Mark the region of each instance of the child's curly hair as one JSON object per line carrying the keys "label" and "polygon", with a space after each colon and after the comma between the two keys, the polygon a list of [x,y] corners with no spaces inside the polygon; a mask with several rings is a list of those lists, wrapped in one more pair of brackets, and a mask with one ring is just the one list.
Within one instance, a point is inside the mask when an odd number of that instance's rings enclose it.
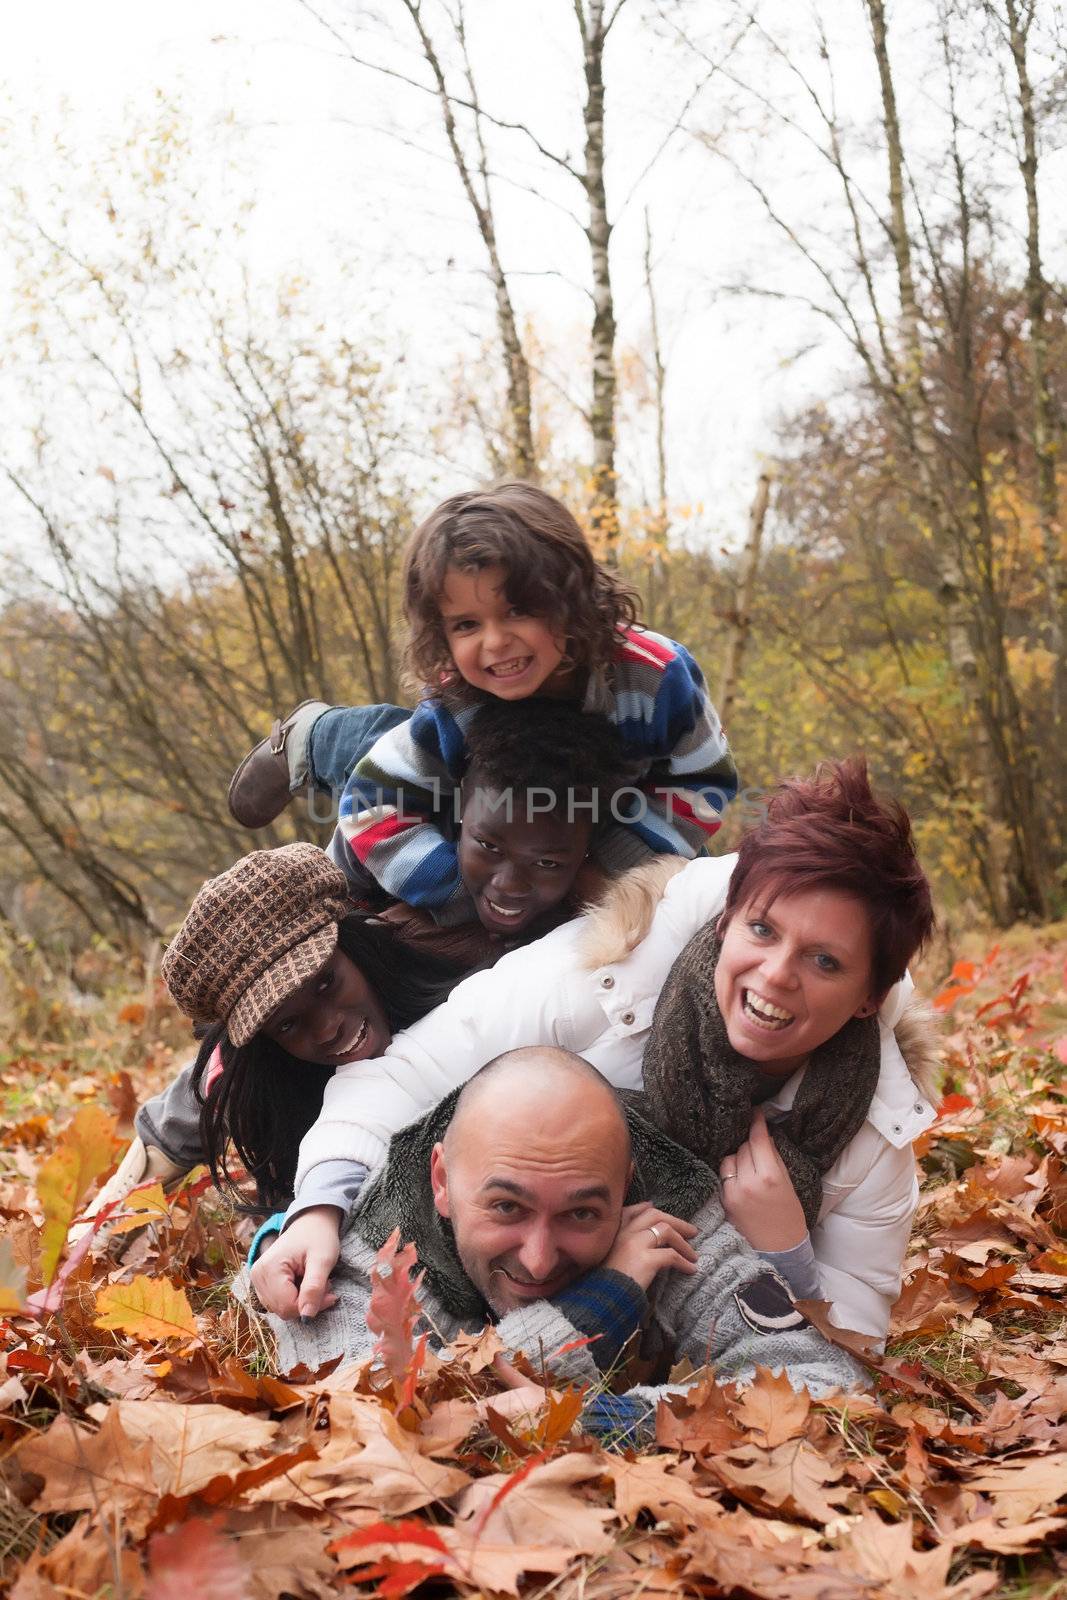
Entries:
{"label": "child's curly hair", "polygon": [[622,629],[638,620],[638,595],[597,562],[575,518],[559,500],[533,485],[522,481],[507,481],[487,490],[458,494],[443,501],[414,532],[406,548],[404,566],[404,605],[410,631],[406,662],[414,679],[452,700],[470,702],[485,698],[456,674],[438,606],[448,568],[472,571],[499,564],[506,572],[506,598],[527,614],[550,618],[567,640],[567,660],[577,671],[591,673],[611,662]]}

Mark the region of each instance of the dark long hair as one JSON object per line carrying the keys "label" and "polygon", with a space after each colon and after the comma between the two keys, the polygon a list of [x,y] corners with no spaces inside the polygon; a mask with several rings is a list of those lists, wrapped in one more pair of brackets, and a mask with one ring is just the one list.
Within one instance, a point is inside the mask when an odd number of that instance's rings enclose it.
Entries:
{"label": "dark long hair", "polygon": [[[201,1106],[200,1127],[202,1146],[216,1185],[236,1199],[241,1209],[268,1213],[287,1203],[294,1190],[299,1142],[320,1114],[325,1087],[335,1069],[297,1059],[261,1032],[241,1048],[231,1045],[222,1024],[211,1027],[201,1039],[192,1082]],[[403,943],[389,927],[360,912],[346,917],[339,925],[338,948],[355,963],[380,1000],[392,1033],[411,1025],[443,1001],[466,971]],[[227,1163],[231,1147],[256,1185],[256,1205],[249,1207]],[[216,1046],[220,1047],[224,1071],[205,1093],[202,1081]]]}

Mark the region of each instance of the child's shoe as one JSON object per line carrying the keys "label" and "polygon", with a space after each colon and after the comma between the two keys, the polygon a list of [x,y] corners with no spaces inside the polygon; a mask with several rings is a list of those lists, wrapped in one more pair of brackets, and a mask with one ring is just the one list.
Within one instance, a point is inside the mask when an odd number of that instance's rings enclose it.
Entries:
{"label": "child's shoe", "polygon": [[[67,1243],[72,1248],[89,1231],[96,1216],[109,1205],[122,1202],[137,1187],[158,1180],[166,1187],[175,1185],[185,1174],[188,1168],[171,1161],[160,1148],[146,1144],[138,1135],[132,1142],[118,1168],[83,1214],[82,1219],[69,1229]],[[106,1234],[107,1224],[101,1230]]]}
{"label": "child's shoe", "polygon": [[284,719],[276,720],[268,738],[261,741],[246,756],[235,771],[228,790],[228,806],[233,817],[246,828],[257,829],[266,826],[279,816],[291,798],[308,780],[308,743],[312,725],[329,705],[319,700],[305,700]]}

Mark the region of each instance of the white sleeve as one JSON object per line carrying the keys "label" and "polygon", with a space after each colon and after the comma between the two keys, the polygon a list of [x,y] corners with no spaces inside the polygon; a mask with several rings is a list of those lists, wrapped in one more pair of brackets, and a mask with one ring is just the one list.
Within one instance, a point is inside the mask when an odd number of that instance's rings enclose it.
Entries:
{"label": "white sleeve", "polygon": [[720,914],[725,904],[731,877],[737,862],[736,854],[714,857],[702,856],[688,863],[668,881],[656,914],[656,923],[671,936],[679,954],[689,940],[714,917]]}
{"label": "white sleeve", "polygon": [[446,1001],[413,1026],[397,1034],[382,1057],[342,1066],[326,1086],[321,1114],[300,1145],[296,1185],[297,1196],[311,1168],[324,1161],[345,1160],[360,1163],[373,1171],[383,1164],[391,1136],[425,1114],[493,1057],[517,1046],[542,1043],[567,1045],[568,1018],[558,993],[577,965],[576,947],[577,925],[570,922],[533,944],[505,955],[494,967],[460,982]]}
{"label": "white sleeve", "polygon": [[[838,1326],[875,1336],[884,1343],[892,1309],[900,1291],[902,1265],[919,1196],[914,1154],[909,1144],[896,1149],[885,1140],[863,1179],[822,1216],[811,1234],[822,1294],[831,1304],[831,1320]],[[824,1193],[832,1194],[832,1186],[824,1186]]]}

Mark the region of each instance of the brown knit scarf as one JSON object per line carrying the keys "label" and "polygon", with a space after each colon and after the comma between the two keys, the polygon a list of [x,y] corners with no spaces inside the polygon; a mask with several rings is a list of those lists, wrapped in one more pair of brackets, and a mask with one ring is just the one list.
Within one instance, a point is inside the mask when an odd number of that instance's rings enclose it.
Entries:
{"label": "brown knit scarf", "polygon": [[[689,941],[673,965],[658,1000],[644,1057],[644,1113],[662,1130],[718,1171],[719,1163],[748,1139],[759,1068],[731,1046],[715,994],[714,979],[721,946],[717,918]],[[788,1171],[810,1230],[818,1219],[822,1193],[822,1177],[864,1124],[880,1073],[880,1035],[877,1017],[849,1020],[836,1034],[812,1052],[790,1112],[771,1127],[771,1134]]]}

